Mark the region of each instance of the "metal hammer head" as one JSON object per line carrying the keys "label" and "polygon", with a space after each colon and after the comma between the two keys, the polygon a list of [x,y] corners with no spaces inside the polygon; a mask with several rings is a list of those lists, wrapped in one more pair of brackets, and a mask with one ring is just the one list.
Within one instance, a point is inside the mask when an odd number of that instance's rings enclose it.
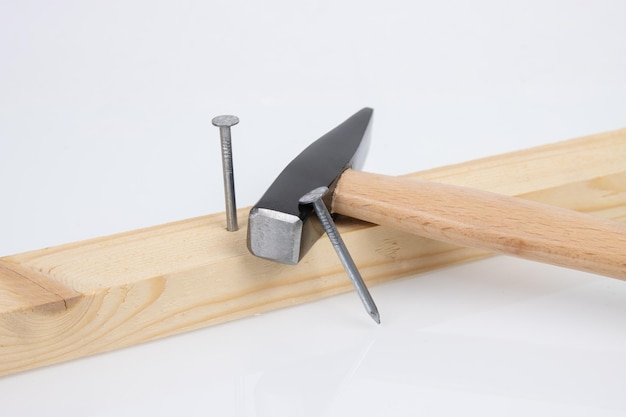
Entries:
{"label": "metal hammer head", "polygon": [[367,134],[373,112],[372,108],[364,108],[309,146],[284,169],[250,212],[248,228],[248,247],[251,253],[257,256],[283,263],[296,264],[321,235],[322,231],[312,226],[309,218],[313,211],[310,205],[303,205],[299,203],[300,198],[314,188],[325,186],[331,189],[344,170],[358,164],[367,147]]}

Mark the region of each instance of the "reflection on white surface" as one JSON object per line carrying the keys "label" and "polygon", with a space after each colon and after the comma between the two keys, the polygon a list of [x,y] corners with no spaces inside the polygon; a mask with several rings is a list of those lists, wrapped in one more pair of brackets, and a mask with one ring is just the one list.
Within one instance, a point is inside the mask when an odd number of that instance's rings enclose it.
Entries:
{"label": "reflection on white surface", "polygon": [[626,333],[622,330],[626,321],[626,287],[622,282],[504,257],[500,257],[371,288],[383,315],[382,326],[375,326],[363,311],[357,296],[352,293],[130,348],[0,379],[0,398],[7,415],[16,416],[40,414],[46,410],[63,410],[64,415],[100,416],[173,415],[269,416],[426,415],[536,416],[571,415],[617,416],[626,413],[626,359]]}
{"label": "reflection on white surface", "polygon": [[373,342],[366,342],[363,347],[359,346],[355,348],[327,354],[322,354],[306,358],[294,363],[284,363],[280,368],[267,370],[256,380],[254,394],[254,404],[259,416],[314,416],[325,415],[331,410],[331,406],[344,389],[351,381],[370,348]]}

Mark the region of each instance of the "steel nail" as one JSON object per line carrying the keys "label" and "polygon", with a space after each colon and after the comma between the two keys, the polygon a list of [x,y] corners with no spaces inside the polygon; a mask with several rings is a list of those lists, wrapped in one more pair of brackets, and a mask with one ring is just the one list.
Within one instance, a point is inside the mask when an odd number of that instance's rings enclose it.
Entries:
{"label": "steel nail", "polygon": [[230,127],[239,123],[238,117],[230,115],[223,115],[212,118],[212,124],[220,129],[221,146],[222,154],[222,162],[224,182],[225,201],[227,222],[227,231],[237,231],[238,229],[234,181],[233,163],[232,156],[231,132]]}
{"label": "steel nail", "polygon": [[337,229],[327,208],[322,199],[329,190],[326,186],[316,188],[299,199],[300,204],[312,204],[319,220],[322,225],[341,261],[361,300],[368,314],[380,325],[380,316],[378,310],[372,297],[344,243]]}

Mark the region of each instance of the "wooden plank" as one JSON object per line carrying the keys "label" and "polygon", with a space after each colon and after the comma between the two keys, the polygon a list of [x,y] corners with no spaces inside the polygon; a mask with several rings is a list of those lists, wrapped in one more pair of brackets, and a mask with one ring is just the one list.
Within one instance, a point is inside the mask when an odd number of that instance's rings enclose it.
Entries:
{"label": "wooden plank", "polygon": [[[157,338],[313,300],[353,290],[327,239],[321,239],[298,266],[281,265],[253,257],[247,252],[245,227],[233,234],[224,230],[225,218],[221,213],[106,237],[0,258],[0,374],[6,374],[135,344]],[[413,174],[417,178],[473,187],[526,198],[620,220],[626,220],[626,134],[626,129]],[[457,263],[488,256],[486,252],[453,246],[344,218],[338,224],[364,278],[371,285]],[[246,222],[248,208],[239,210],[242,225]]]}

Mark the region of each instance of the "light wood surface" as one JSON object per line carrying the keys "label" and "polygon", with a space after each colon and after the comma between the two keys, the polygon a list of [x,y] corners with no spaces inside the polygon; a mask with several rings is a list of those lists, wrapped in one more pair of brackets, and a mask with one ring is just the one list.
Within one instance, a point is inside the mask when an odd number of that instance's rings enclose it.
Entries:
{"label": "light wood surface", "polygon": [[[225,231],[225,216],[221,213],[101,238],[0,258],[0,374],[6,374],[135,344],[161,337],[301,303],[351,290],[351,286],[327,239],[320,240],[298,266],[283,265],[256,258],[247,252],[245,227],[234,233]],[[413,178],[472,187],[543,202],[622,221],[626,219],[626,129],[409,175]],[[464,248],[341,217],[338,226],[364,278],[370,285],[489,255],[484,251]],[[245,224],[248,209],[240,209],[241,223]]]}
{"label": "light wood surface", "polygon": [[626,279],[626,224],[550,205],[475,189],[408,178],[402,178],[351,170],[346,170],[337,184],[333,199],[333,211],[373,223],[449,243],[477,248],[622,279]]}

